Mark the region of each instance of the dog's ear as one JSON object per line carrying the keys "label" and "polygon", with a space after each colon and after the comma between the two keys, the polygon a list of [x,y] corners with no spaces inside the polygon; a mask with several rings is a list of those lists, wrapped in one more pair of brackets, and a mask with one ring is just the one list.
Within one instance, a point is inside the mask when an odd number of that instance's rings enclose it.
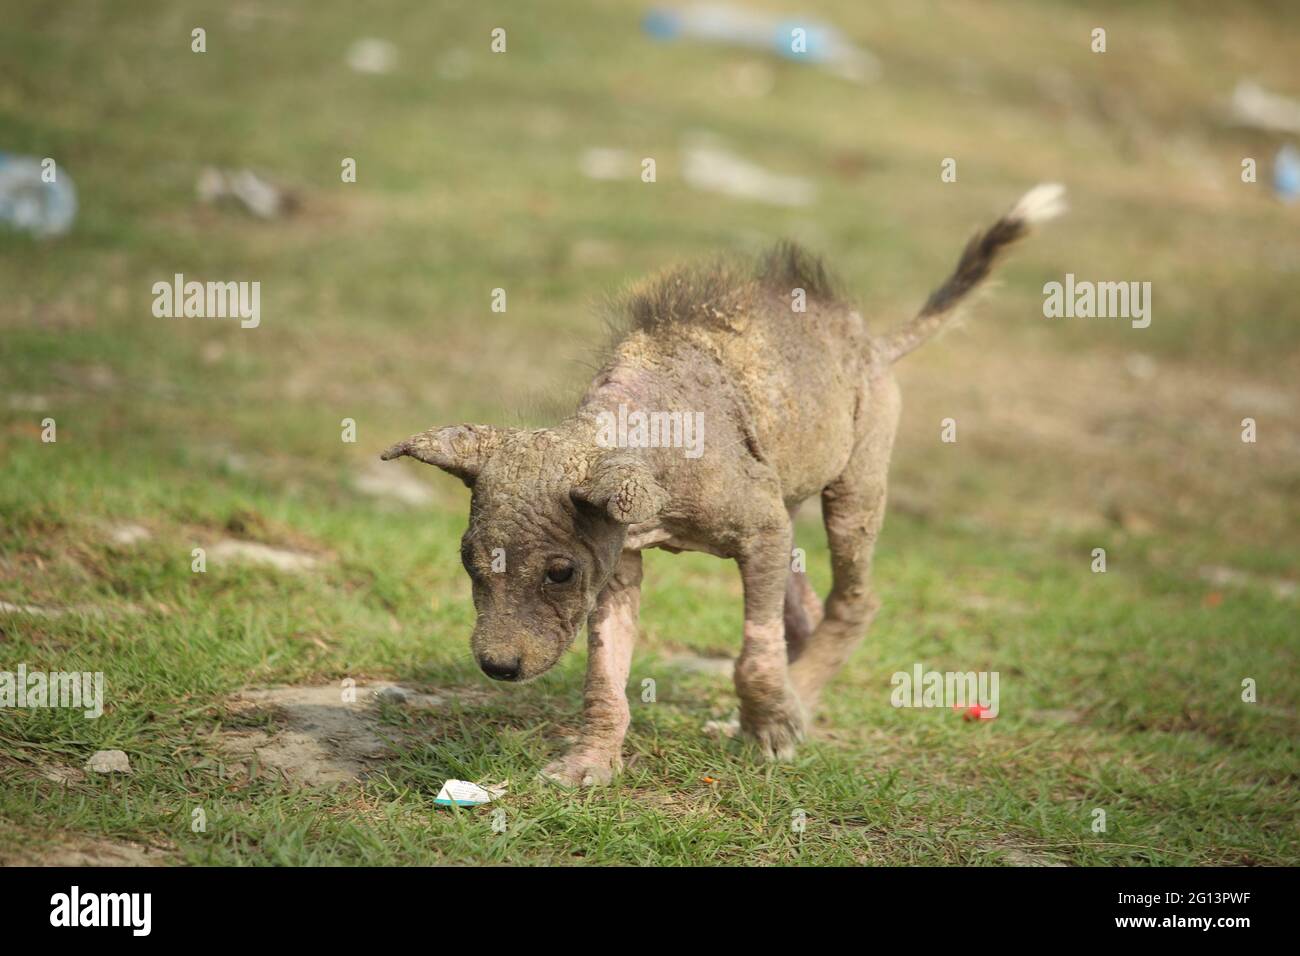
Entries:
{"label": "dog's ear", "polygon": [[431,429],[413,436],[392,446],[381,455],[382,461],[408,456],[438,467],[459,478],[467,485],[471,486],[489,457],[502,443],[509,430],[482,425],[463,424]]}
{"label": "dog's ear", "polygon": [[593,465],[587,479],[572,489],[571,496],[575,502],[600,508],[614,521],[627,525],[648,521],[658,515],[667,502],[668,495],[643,460],[631,454],[614,454],[599,458]]}

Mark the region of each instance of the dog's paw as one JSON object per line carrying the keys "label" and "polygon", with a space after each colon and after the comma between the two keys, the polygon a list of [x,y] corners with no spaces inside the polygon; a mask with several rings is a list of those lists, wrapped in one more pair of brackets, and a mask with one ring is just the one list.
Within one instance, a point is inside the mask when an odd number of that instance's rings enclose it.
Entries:
{"label": "dog's paw", "polygon": [[757,745],[762,753],[768,760],[787,761],[794,757],[799,743],[804,739],[806,720],[802,705],[794,693],[789,693],[784,700],[774,705],[770,704],[755,712],[741,708],[739,727],[743,736]]}
{"label": "dog's paw", "polygon": [[611,782],[623,768],[620,754],[595,751],[577,751],[549,763],[539,774],[539,779],[566,787],[581,787],[605,785]]}

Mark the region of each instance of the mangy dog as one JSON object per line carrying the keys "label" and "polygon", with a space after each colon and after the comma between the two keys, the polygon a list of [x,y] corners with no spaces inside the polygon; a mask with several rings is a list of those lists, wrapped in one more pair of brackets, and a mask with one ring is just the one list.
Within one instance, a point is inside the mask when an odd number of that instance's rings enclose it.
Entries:
{"label": "mangy dog", "polygon": [[[741,731],[775,759],[791,755],[825,686],[862,638],[879,605],[870,587],[871,554],[885,513],[887,473],[901,403],[891,365],[933,336],[988,273],[1000,253],[1032,225],[1064,210],[1062,187],[1044,184],[1027,193],[1008,214],[969,241],[953,272],[912,320],[882,337],[871,337],[860,314],[836,298],[821,264],[792,245],[779,245],[751,275],[726,266],[670,272],[633,291],[622,304],[630,325],[571,417],[551,428],[531,431],[467,424],[431,429],[389,448],[383,459],[411,456],[460,477],[472,490],[469,526],[460,545],[478,616],[470,644],[483,672],[501,681],[527,681],[550,668],[588,622],[588,656],[582,735],[570,752],[543,772],[568,784],[606,783],[621,767],[621,745],[630,717],[625,691],[637,629],[643,548],[701,551],[736,560],[742,577],[744,601],[743,647],[734,668]],[[824,607],[802,573],[791,572],[793,516],[802,501],[820,494],[834,581]],[[665,440],[646,440],[647,423],[699,422],[708,436],[693,455]],[[802,289],[806,311],[791,308]]]}

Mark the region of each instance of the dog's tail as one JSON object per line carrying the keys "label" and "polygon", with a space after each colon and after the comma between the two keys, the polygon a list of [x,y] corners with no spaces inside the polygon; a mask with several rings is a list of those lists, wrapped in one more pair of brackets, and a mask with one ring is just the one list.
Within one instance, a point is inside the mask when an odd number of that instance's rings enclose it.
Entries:
{"label": "dog's tail", "polygon": [[942,285],[932,292],[922,309],[912,320],[884,336],[876,345],[886,361],[892,363],[927,341],[955,316],[960,305],[973,290],[983,282],[1004,250],[1029,232],[1031,225],[1056,217],[1066,210],[1064,187],[1059,184],[1042,184],[1027,192],[1012,209],[987,229],[974,235],[967,244],[953,272]]}

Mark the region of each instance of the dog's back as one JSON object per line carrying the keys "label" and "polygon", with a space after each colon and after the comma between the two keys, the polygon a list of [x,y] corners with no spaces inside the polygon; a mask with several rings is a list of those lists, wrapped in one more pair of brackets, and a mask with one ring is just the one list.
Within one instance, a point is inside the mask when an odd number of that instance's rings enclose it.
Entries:
{"label": "dog's back", "polygon": [[728,261],[678,268],[634,287],[616,306],[628,324],[603,375],[616,375],[632,368],[659,380],[651,387],[662,404],[681,412],[703,412],[710,425],[710,445],[741,443],[780,475],[783,497],[795,502],[819,491],[841,470],[853,444],[863,387],[873,355],[864,319],[842,300],[821,262],[791,243],[780,243],[750,268]]}
{"label": "dog's back", "polygon": [[988,275],[1000,254],[1034,223],[1053,217],[1064,208],[1061,187],[1047,184],[1030,191],[1005,216],[971,238],[950,277],[933,292],[915,319],[873,341],[860,314],[844,301],[822,262],[793,243],[781,242],[749,268],[727,260],[676,269],[636,286],[616,304],[628,327],[609,364],[593,384],[594,389],[620,375],[639,380],[642,400],[651,392],[661,405],[684,413],[703,412],[713,426],[724,422],[723,442],[744,443],[754,457],[770,466],[779,478],[782,498],[792,505],[824,490],[844,468],[857,444],[870,428],[872,415],[898,413],[891,364],[936,334]]}

